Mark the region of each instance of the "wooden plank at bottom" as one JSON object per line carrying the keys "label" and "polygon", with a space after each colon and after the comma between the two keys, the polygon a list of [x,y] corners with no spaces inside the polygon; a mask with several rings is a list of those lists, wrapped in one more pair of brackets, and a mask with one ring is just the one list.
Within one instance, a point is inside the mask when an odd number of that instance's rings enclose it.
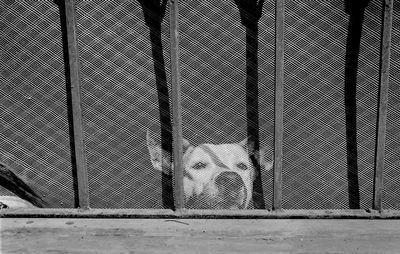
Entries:
{"label": "wooden plank at bottom", "polygon": [[176,254],[183,253],[397,253],[400,248],[400,220],[379,221],[369,220],[233,220],[196,220],[148,219],[144,220],[120,219],[103,220],[99,219],[0,219],[0,238],[2,242],[0,246],[2,253],[172,253]]}

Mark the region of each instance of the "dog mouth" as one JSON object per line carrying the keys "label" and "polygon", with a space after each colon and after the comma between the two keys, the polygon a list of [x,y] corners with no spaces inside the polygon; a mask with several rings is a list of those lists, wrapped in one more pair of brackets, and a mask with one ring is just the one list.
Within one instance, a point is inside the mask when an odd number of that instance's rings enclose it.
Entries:
{"label": "dog mouth", "polygon": [[241,189],[235,192],[231,191],[221,191],[216,195],[212,195],[207,192],[202,193],[199,195],[192,196],[186,199],[185,206],[188,209],[214,209],[218,210],[221,209],[225,210],[229,210],[246,209],[246,203],[247,191],[245,187],[242,187]]}
{"label": "dog mouth", "polygon": [[219,187],[219,192],[217,196],[218,201],[216,205],[218,208],[225,209],[244,209],[246,200],[247,192],[246,188],[243,186],[239,188]]}
{"label": "dog mouth", "polygon": [[219,191],[217,196],[223,200],[219,203],[226,209],[242,209],[244,208],[247,195],[247,191],[243,180],[240,175],[235,172],[231,172],[227,171],[229,172],[224,172],[218,175],[215,179],[215,185]]}

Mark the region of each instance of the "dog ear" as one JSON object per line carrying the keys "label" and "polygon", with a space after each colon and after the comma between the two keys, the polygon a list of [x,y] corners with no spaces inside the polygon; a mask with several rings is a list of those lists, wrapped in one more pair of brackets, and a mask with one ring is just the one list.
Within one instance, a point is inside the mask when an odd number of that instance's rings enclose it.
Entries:
{"label": "dog ear", "polygon": [[153,168],[164,173],[168,175],[171,175],[172,171],[172,167],[171,158],[170,152],[166,151],[162,149],[160,144],[154,139],[153,139],[151,134],[149,130],[147,130],[146,137],[147,143],[147,147],[149,152],[150,158],[150,160],[153,166]]}
{"label": "dog ear", "polygon": [[259,152],[257,156],[257,152],[255,155],[256,158],[259,162],[262,168],[262,170],[268,171],[272,169],[273,167],[273,161],[271,157],[270,159],[269,152],[270,151],[269,147],[268,147],[262,146],[264,147],[261,147]]}
{"label": "dog ear", "polygon": [[270,171],[268,170],[272,169],[273,165],[272,159],[269,159],[269,153],[270,151],[269,147],[265,147],[265,146],[262,147],[258,150],[255,149],[255,144],[254,140],[247,138],[246,138],[240,142],[239,145],[243,147],[248,153],[251,157],[252,154],[263,170]]}
{"label": "dog ear", "polygon": [[247,150],[248,144],[248,138],[245,138],[245,139],[238,143],[238,144]]}
{"label": "dog ear", "polygon": [[183,148],[183,154],[185,154],[185,153],[190,146],[191,146],[190,142],[186,139],[183,138],[182,142]]}
{"label": "dog ear", "polygon": [[[152,138],[151,132],[147,129],[146,138],[147,142],[147,146],[149,153],[151,162],[154,168],[155,169],[164,173],[168,175],[171,175],[173,170],[173,166],[171,158],[171,152],[164,150],[161,146],[156,140]],[[189,141],[185,139],[184,138],[182,142],[183,146],[183,154],[191,145]]]}

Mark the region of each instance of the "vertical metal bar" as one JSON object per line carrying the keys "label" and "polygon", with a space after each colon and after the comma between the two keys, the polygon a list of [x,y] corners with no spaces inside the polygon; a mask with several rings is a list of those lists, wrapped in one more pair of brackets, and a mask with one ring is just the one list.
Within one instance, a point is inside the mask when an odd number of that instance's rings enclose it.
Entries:
{"label": "vertical metal bar", "polygon": [[285,0],[276,0],[276,12],[275,35],[276,39],[275,44],[276,49],[275,50],[275,111],[274,134],[274,166],[273,209],[278,210],[282,209],[282,170],[283,148],[283,105],[284,67],[284,8]]}
{"label": "vertical metal bar", "polygon": [[387,116],[388,94],[389,80],[390,58],[390,52],[391,36],[393,13],[393,4],[394,0],[383,0],[383,16],[382,27],[381,42],[380,65],[379,87],[378,110],[377,131],[375,153],[375,168],[374,191],[373,209],[382,210],[383,176],[385,153],[385,146],[386,126]]}
{"label": "vertical metal bar", "polygon": [[182,160],[183,152],[182,139],[183,141],[182,132],[182,125],[181,102],[181,97],[179,57],[179,2],[178,0],[170,0],[170,28],[171,50],[171,66],[172,88],[172,101],[173,123],[173,162],[174,170],[173,174],[174,178],[174,201],[176,210],[180,210],[184,208],[183,173],[183,164]]}
{"label": "vertical metal bar", "polygon": [[84,146],[84,136],[82,115],[81,102],[81,92],[78,48],[76,19],[75,0],[64,0],[65,8],[65,15],[67,36],[69,65],[70,81],[71,82],[70,87],[73,119],[74,141],[75,158],[76,160],[78,189],[79,207],[85,209],[89,208],[89,200],[88,183],[87,170]]}

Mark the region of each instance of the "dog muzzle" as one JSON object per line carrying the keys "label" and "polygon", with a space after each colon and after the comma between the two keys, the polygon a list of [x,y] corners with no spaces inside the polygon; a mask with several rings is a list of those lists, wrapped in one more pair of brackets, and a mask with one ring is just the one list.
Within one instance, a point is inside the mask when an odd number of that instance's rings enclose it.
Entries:
{"label": "dog muzzle", "polygon": [[240,175],[235,172],[226,171],[221,173],[214,179],[213,183],[206,187],[202,193],[188,197],[185,197],[185,207],[188,209],[246,209],[247,190],[243,180]]}
{"label": "dog muzzle", "polygon": [[244,183],[240,175],[235,172],[226,171],[218,175],[215,179],[215,184],[218,191],[217,195],[219,198],[218,206],[224,209],[244,209],[247,195],[247,191]]}

